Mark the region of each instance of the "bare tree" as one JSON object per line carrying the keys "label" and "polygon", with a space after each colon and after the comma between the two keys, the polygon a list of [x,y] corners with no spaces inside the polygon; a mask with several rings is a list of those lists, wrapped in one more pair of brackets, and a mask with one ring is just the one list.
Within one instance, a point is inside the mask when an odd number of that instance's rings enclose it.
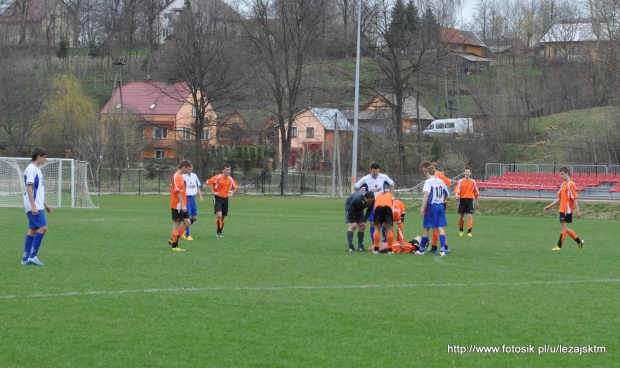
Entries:
{"label": "bare tree", "polygon": [[258,78],[258,82],[262,87],[270,109],[277,118],[279,126],[281,153],[281,192],[283,196],[288,180],[288,173],[292,128],[295,114],[302,106],[301,96],[305,89],[306,75],[308,66],[315,62],[316,50],[312,48],[321,38],[322,20],[326,13],[328,0],[299,0],[295,1],[275,0],[247,0],[246,5],[253,21],[244,23],[246,36],[253,49],[255,61],[252,65]]}
{"label": "bare tree", "polygon": [[173,42],[164,49],[162,66],[166,76],[188,83],[195,112],[194,129],[194,163],[197,173],[203,174],[204,164],[201,160],[202,156],[203,130],[218,122],[212,119],[215,109],[220,109],[236,96],[243,85],[245,75],[241,67],[244,56],[240,49],[241,44],[237,38],[240,30],[237,18],[230,13],[233,10],[218,0],[206,0],[184,9],[174,27]]}
{"label": "bare tree", "polygon": [[406,7],[401,1],[397,1],[396,7],[392,8],[387,0],[379,0],[382,10],[374,15],[373,22],[381,38],[381,52],[371,58],[374,63],[368,71],[371,77],[365,87],[377,94],[393,93],[393,98],[385,101],[394,112],[394,119],[393,124],[397,142],[397,149],[400,173],[404,174],[407,169],[407,163],[403,130],[402,126],[404,105],[406,100],[414,95],[421,87],[423,77],[420,73],[427,73],[432,69],[444,58],[446,53],[440,45],[440,26],[429,9],[425,14],[424,22],[420,21],[418,12],[411,1]]}
{"label": "bare tree", "polygon": [[49,96],[51,89],[51,75],[40,69],[34,73],[30,64],[18,59],[4,59],[0,63],[0,112],[0,128],[1,132],[0,144],[4,145],[4,149],[9,156],[24,156],[29,154],[32,135],[40,126],[44,125],[46,121],[39,119],[39,114],[45,103],[45,96]]}

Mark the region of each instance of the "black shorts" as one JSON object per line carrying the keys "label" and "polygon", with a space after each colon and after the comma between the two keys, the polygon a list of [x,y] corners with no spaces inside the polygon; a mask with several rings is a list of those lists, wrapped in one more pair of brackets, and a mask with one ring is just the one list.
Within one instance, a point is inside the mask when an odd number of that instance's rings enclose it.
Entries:
{"label": "black shorts", "polygon": [[393,223],[393,211],[391,207],[387,206],[380,206],[375,208],[374,219],[374,224]]}
{"label": "black shorts", "polygon": [[216,213],[220,210],[222,212],[222,216],[227,216],[228,214],[228,206],[229,208],[228,202],[228,198],[221,197],[217,196],[214,196],[214,213]]}
{"label": "black shorts", "polygon": [[559,213],[560,217],[560,222],[572,223],[572,213],[563,213],[561,212]]}
{"label": "black shorts", "polygon": [[172,220],[175,221],[182,221],[185,219],[189,219],[189,214],[186,210],[185,212],[175,209],[171,209],[172,215]]}
{"label": "black shorts", "polygon": [[345,212],[345,219],[346,223],[359,223],[357,224],[365,223],[366,221],[364,214],[364,210],[351,213],[347,210]]}
{"label": "black shorts", "polygon": [[469,214],[473,214],[474,212],[474,199],[472,198],[468,198],[466,199],[460,199],[458,209],[458,213],[461,214],[465,213]]}

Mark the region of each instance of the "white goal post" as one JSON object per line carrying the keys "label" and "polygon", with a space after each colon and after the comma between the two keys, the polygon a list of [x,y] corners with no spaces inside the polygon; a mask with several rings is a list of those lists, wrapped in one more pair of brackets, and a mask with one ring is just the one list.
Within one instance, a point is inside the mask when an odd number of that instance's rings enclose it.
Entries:
{"label": "white goal post", "polygon": [[[99,206],[94,204],[89,189],[89,184],[94,183],[91,169],[88,162],[69,159],[48,158],[41,169],[43,175],[45,190],[45,198],[49,205],[54,208],[98,208]],[[0,207],[24,207],[23,194],[26,190],[24,179],[24,171],[31,162],[29,158],[0,157]]]}

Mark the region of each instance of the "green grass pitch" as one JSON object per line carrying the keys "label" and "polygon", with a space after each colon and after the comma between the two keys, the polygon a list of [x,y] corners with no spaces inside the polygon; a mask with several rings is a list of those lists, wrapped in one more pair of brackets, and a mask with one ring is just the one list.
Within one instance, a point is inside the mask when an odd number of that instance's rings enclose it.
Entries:
{"label": "green grass pitch", "polygon": [[[48,216],[49,230],[38,255],[45,267],[20,266],[27,221],[22,209],[0,208],[3,244],[0,248],[0,367],[606,367],[617,366],[620,359],[620,283],[618,221],[576,219],[572,226],[586,242],[581,252],[569,237],[560,253],[552,251],[560,231],[558,219],[475,215],[473,238],[457,237],[457,214],[449,214],[448,240],[453,252],[445,257],[430,255],[347,253],[343,199],[234,196],[224,230],[225,238],[216,238],[210,196],[199,207],[199,220],[192,229],[193,242],[181,241],[187,252],[172,252],[167,244],[171,226],[168,196],[103,196],[100,210],[57,210]],[[448,353],[453,347],[532,347],[535,353]],[[605,353],[537,353],[544,345],[572,347],[604,346]],[[421,231],[421,219],[411,201],[404,228],[407,240]]]}

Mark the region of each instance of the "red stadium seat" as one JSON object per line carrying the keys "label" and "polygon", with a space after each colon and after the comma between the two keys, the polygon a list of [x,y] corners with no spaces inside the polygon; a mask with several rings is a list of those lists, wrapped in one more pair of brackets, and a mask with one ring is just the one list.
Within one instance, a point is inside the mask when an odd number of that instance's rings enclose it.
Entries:
{"label": "red stadium seat", "polygon": [[506,171],[503,176],[505,177],[509,177],[513,174],[509,171]]}
{"label": "red stadium seat", "polygon": [[600,186],[600,180],[597,178],[590,178],[586,184],[584,185],[587,187],[595,187]]}
{"label": "red stadium seat", "polygon": [[610,173],[608,173],[605,177],[605,182],[613,182],[614,180],[614,174]]}
{"label": "red stadium seat", "polygon": [[602,182],[604,182],[606,177],[607,176],[603,173],[599,173],[597,176],[598,179]]}
{"label": "red stadium seat", "polygon": [[620,192],[620,183],[616,183],[614,187],[609,191],[613,193],[616,192]]}
{"label": "red stadium seat", "polygon": [[590,173],[588,176],[589,179],[593,179],[597,178],[597,174],[595,173]]}
{"label": "red stadium seat", "polygon": [[617,173],[617,175],[616,173],[613,181],[616,182],[620,182],[620,173]]}
{"label": "red stadium seat", "polygon": [[497,180],[497,177],[493,175],[489,177],[488,181],[491,181],[492,182]]}
{"label": "red stadium seat", "polygon": [[520,178],[527,178],[528,174],[527,172],[521,172],[519,175]]}
{"label": "red stadium seat", "polygon": [[541,179],[543,179],[545,174],[541,172],[539,172],[536,174],[536,178]]}
{"label": "red stadium seat", "polygon": [[588,178],[588,174],[586,173],[582,173],[578,176],[582,179],[586,179]]}
{"label": "red stadium seat", "polygon": [[544,177],[547,178],[551,178],[553,177],[553,173],[549,172],[548,172],[544,174]]}

